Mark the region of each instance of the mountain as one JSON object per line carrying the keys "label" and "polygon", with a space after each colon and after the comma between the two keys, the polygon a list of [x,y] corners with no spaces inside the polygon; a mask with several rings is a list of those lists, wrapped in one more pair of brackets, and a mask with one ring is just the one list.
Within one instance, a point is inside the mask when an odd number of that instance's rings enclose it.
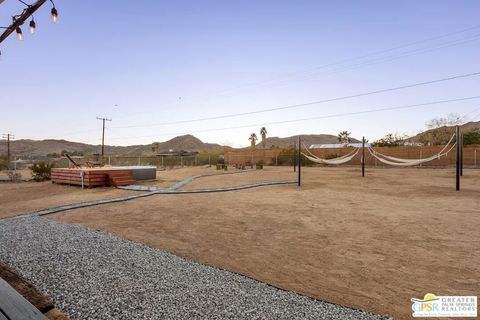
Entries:
{"label": "mountain", "polygon": [[[43,140],[14,140],[10,142],[11,154],[15,156],[45,156],[49,154],[59,154],[64,150],[70,153],[80,153],[86,155],[90,155],[96,153],[101,153],[101,145],[93,145],[63,140],[55,140],[51,139]],[[220,150],[225,147],[217,144],[204,143],[199,139],[191,135],[183,135],[164,142],[159,142],[155,147],[158,152],[167,152],[171,149],[177,151],[182,150],[189,151]],[[155,144],[150,144],[146,145],[116,146],[105,145],[105,155],[117,155],[128,156],[153,155],[155,151],[151,151]],[[7,150],[6,143],[3,141],[0,145],[0,155],[6,154]]]}
{"label": "mountain", "polygon": [[[455,131],[455,126],[443,126],[441,127],[427,130],[405,140],[412,142],[420,143],[428,145],[429,144],[443,144],[448,141]],[[475,122],[470,122],[466,123],[461,126],[461,131],[464,133],[476,130],[480,130],[480,121]]]}
{"label": "mountain", "polygon": [[[338,143],[338,137],[334,135],[324,134],[317,135],[301,135],[301,142],[309,147],[312,144],[323,144]],[[292,136],[283,138],[277,137],[267,137],[266,142],[266,147],[270,148],[273,146],[282,148],[294,145],[298,140],[298,136]],[[352,138],[351,142],[355,143],[360,142],[359,140]],[[260,141],[257,145],[262,147],[262,143],[260,139]]]}

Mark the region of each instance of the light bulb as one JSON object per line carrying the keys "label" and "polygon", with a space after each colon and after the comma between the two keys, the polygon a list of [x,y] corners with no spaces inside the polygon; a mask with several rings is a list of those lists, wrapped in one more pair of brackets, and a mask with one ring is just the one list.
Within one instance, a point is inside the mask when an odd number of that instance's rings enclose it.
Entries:
{"label": "light bulb", "polygon": [[23,41],[24,38],[23,35],[22,31],[20,27],[16,27],[16,31],[18,39],[21,41]]}
{"label": "light bulb", "polygon": [[58,19],[58,12],[56,8],[54,6],[51,10],[51,16],[52,22],[56,23]]}
{"label": "light bulb", "polygon": [[34,20],[32,19],[29,24],[29,29],[31,34],[35,33],[36,25]]}

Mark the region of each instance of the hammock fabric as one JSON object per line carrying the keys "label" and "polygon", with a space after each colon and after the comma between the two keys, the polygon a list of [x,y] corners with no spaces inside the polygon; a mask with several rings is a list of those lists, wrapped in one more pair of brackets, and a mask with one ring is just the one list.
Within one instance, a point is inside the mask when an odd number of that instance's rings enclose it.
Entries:
{"label": "hammock fabric", "polygon": [[[453,144],[447,152],[442,153],[446,148],[448,145],[437,154],[427,158],[417,159],[416,160],[412,159],[403,159],[401,160],[405,160],[402,162],[397,162],[391,161],[384,158],[392,158],[396,159],[394,157],[390,157],[374,151],[373,149],[369,148],[368,149],[369,153],[378,160],[383,163],[394,166],[406,167],[409,166],[415,166],[424,163],[429,162],[436,159],[440,159],[443,156],[447,155],[456,145],[457,144]],[[406,160],[409,162],[404,161]]]}
{"label": "hammock fabric", "polygon": [[[384,158],[395,162],[414,163],[418,162],[418,160],[421,160],[430,161],[440,157],[440,155],[443,155],[443,153],[450,144],[455,136],[455,134],[454,134],[447,143],[441,151],[435,155],[432,156],[427,158],[415,159],[408,159],[398,158],[379,153],[373,150],[375,154],[379,155]],[[445,155],[449,153],[451,149],[445,153]]]}
{"label": "hammock fabric", "polygon": [[[349,154],[337,158],[331,159],[325,159],[319,158],[315,156],[314,155],[310,156],[302,152],[302,156],[303,155],[308,159],[316,163],[323,164],[331,164],[336,165],[345,163],[350,161],[358,154],[359,150],[359,148],[356,149]],[[307,151],[311,154],[308,150],[307,148]]]}

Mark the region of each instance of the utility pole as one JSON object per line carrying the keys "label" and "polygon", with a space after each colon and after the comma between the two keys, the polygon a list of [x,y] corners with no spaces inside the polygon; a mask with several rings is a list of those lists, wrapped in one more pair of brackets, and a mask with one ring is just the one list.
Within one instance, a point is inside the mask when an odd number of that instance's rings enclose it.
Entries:
{"label": "utility pole", "polygon": [[102,158],[103,160],[104,154],[104,145],[105,129],[105,122],[108,121],[112,121],[112,119],[97,117],[95,118],[98,120],[102,120],[102,152],[101,151]]}
{"label": "utility pole", "polygon": [[7,133],[2,135],[2,138],[7,140],[7,169],[10,169],[10,140],[12,140],[14,139],[14,135]]}

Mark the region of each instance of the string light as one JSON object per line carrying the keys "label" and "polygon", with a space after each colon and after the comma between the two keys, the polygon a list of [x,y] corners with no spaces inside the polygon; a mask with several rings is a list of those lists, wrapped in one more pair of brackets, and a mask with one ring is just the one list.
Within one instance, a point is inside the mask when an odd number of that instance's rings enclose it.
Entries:
{"label": "string light", "polygon": [[23,41],[24,39],[24,37],[22,31],[20,27],[16,27],[16,31],[18,40]]}
{"label": "string light", "polygon": [[[31,17],[29,24],[29,32],[33,35],[36,31],[36,23],[33,16],[34,12],[42,6],[46,0],[36,0],[33,4],[29,4],[23,0],[16,0],[23,4],[26,8],[23,9],[22,13],[12,16],[12,22],[10,26],[6,27],[0,27],[0,29],[5,29],[5,31],[0,34],[0,42],[3,42],[15,30],[18,40],[23,41],[24,37],[21,27],[28,18]],[[58,12],[53,1],[54,0],[49,0],[52,4],[51,15],[51,19],[55,24],[58,20]],[[4,1],[0,0],[0,4]],[[1,51],[0,54],[1,57]]]}
{"label": "string light", "polygon": [[29,24],[29,29],[31,34],[34,34],[35,33],[36,25],[33,17],[32,15],[32,19]]}
{"label": "string light", "polygon": [[51,18],[53,23],[56,23],[58,19],[58,12],[53,1],[54,0],[50,0],[51,4],[52,2],[53,8],[51,10]]}

